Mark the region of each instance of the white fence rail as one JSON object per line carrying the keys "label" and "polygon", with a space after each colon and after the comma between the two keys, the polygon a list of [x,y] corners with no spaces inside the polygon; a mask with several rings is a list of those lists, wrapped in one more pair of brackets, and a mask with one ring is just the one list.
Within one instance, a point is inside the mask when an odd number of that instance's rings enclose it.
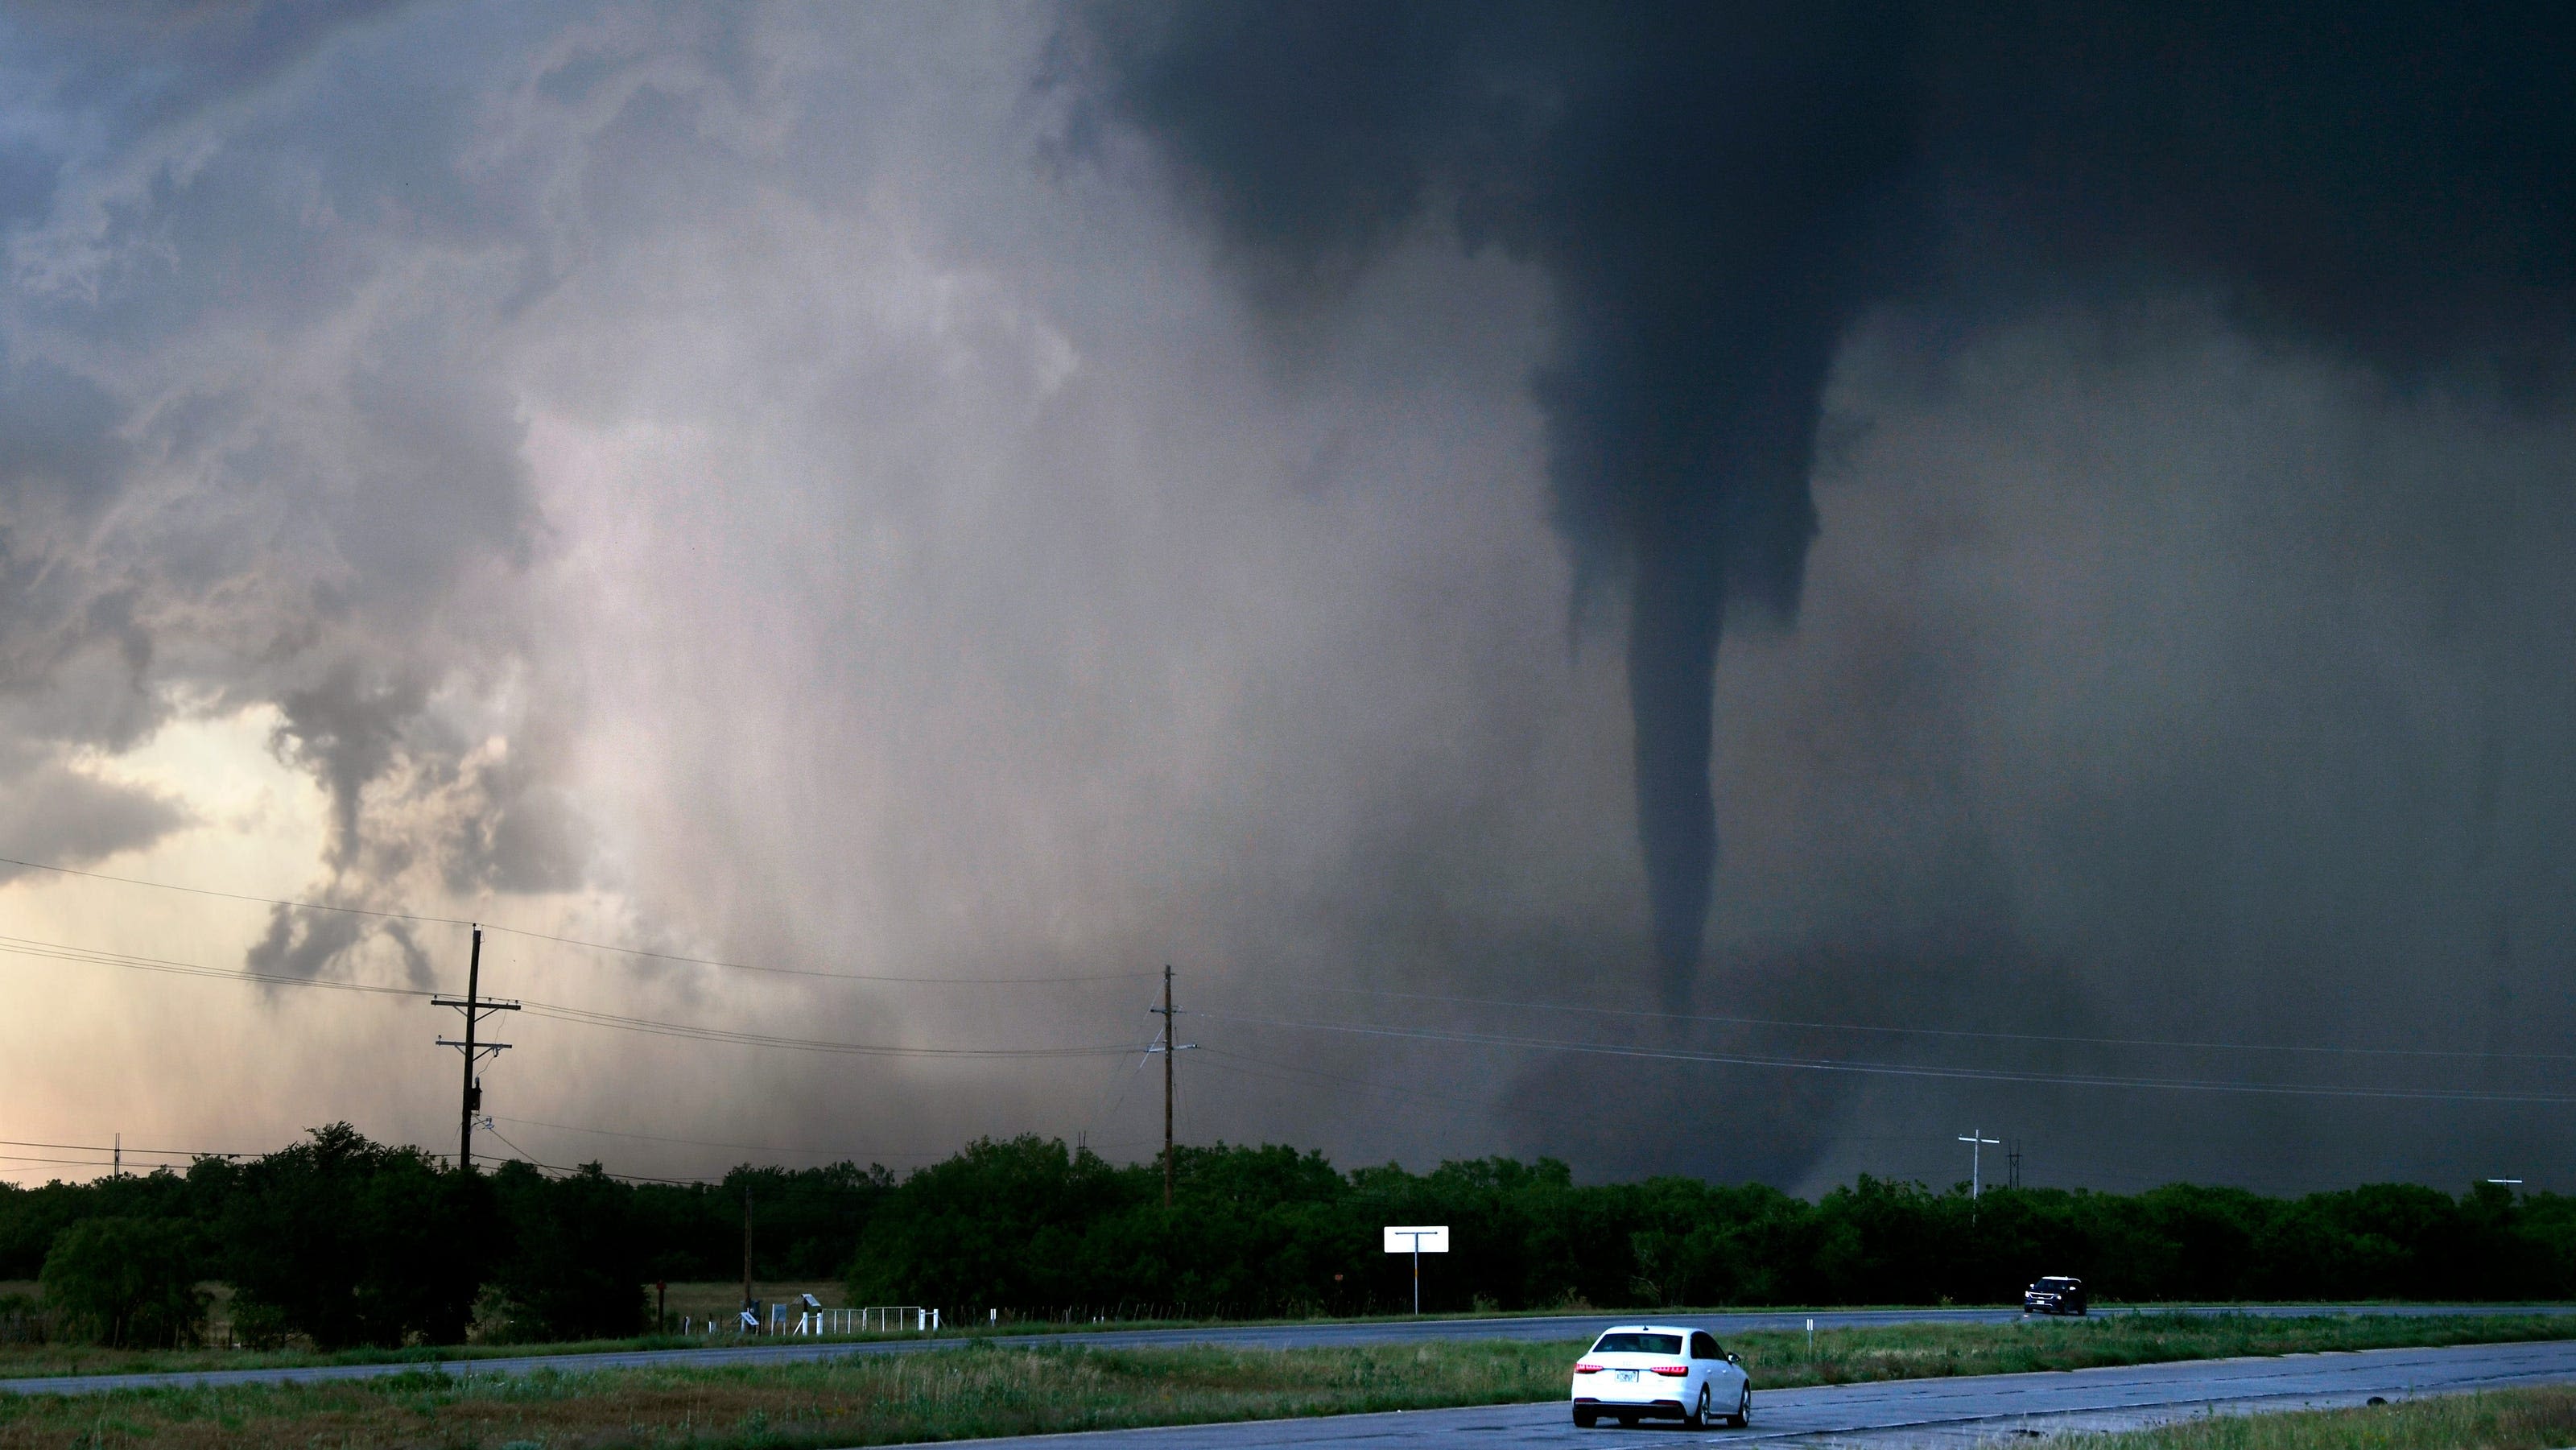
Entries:
{"label": "white fence rail", "polygon": [[818,1335],[876,1333],[926,1333],[940,1328],[938,1311],[920,1306],[885,1305],[841,1308],[820,1308],[802,1311],[793,1327],[785,1332],[801,1335]]}
{"label": "white fence rail", "polygon": [[692,1316],[683,1316],[682,1333],[713,1334],[726,1327],[745,1334],[767,1333],[812,1336],[852,1335],[867,1333],[928,1333],[941,1329],[941,1312],[933,1307],[888,1305],[832,1308],[815,1306],[798,1309],[792,1322],[785,1317],[790,1304],[768,1304],[768,1322],[764,1327],[750,1310],[741,1310],[731,1324],[709,1315],[700,1325]]}

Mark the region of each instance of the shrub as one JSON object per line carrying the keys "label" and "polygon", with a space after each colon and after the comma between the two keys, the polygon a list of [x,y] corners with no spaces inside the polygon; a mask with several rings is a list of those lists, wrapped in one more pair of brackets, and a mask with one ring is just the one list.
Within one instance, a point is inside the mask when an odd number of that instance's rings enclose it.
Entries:
{"label": "shrub", "polygon": [[196,1288],[204,1255],[196,1226],[183,1220],[107,1217],[77,1222],[59,1232],[40,1271],[44,1294],[66,1334],[112,1346],[176,1346],[196,1343],[205,1321],[209,1297]]}

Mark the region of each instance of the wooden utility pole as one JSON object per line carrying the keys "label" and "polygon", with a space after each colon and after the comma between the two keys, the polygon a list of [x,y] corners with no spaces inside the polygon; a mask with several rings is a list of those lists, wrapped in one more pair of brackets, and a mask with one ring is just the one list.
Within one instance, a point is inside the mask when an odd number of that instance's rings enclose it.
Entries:
{"label": "wooden utility pole", "polygon": [[1174,1107],[1176,1053],[1174,1032],[1173,969],[1167,962],[1165,969],[1163,1002],[1165,1062],[1164,1204],[1167,1209],[1172,1205],[1175,1175]]}
{"label": "wooden utility pole", "polygon": [[1163,1006],[1147,1009],[1165,1019],[1160,1038],[1153,1049],[1165,1055],[1164,1206],[1168,1209],[1172,1205],[1175,1176],[1175,1141],[1174,1126],[1175,1070],[1174,1055],[1181,1050],[1193,1050],[1197,1045],[1177,1043],[1175,1029],[1177,1013],[1173,997],[1173,968],[1167,963],[1164,969]]}
{"label": "wooden utility pole", "polygon": [[752,1191],[750,1182],[746,1180],[744,1187],[743,1216],[743,1258],[742,1277],[743,1307],[746,1312],[753,1310],[753,1250]]}
{"label": "wooden utility pole", "polygon": [[460,1048],[463,1059],[458,1165],[461,1170],[470,1170],[472,1132],[481,1104],[478,1070],[479,1059],[510,1049],[511,1044],[476,1041],[479,1021],[494,1011],[521,1010],[520,1002],[479,998],[479,964],[482,935],[478,924],[472,930],[468,993],[463,998],[433,997],[433,1004],[461,1010],[465,1024],[463,1040],[439,1039],[440,1044]]}
{"label": "wooden utility pole", "polygon": [[477,1087],[477,1052],[476,1035],[478,1022],[479,960],[482,935],[478,924],[472,931],[469,965],[469,986],[463,1007],[464,1035],[462,1043],[463,1077],[461,1092],[460,1148],[458,1161],[460,1168],[470,1168],[473,1121],[480,1102]]}

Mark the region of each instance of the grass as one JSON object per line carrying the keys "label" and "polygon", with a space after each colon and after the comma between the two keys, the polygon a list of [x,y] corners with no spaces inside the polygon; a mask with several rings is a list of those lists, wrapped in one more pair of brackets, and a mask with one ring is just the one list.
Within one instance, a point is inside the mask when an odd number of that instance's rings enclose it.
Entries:
{"label": "grass", "polygon": [[1730,1336],[1726,1346],[1741,1356],[1757,1388],[2074,1369],[2228,1357],[2576,1338],[2576,1321],[2563,1316],[2531,1315],[2398,1317],[2361,1315],[2276,1319],[2229,1313],[2164,1312],[2069,1320],[2032,1320],[2000,1326],[1910,1325],[1819,1332],[1812,1357],[1803,1333],[1760,1331]]}
{"label": "grass", "polygon": [[[1467,1341],[1289,1350],[1192,1348],[1100,1349],[1029,1340],[986,1339],[964,1348],[820,1363],[459,1377],[423,1369],[358,1383],[127,1391],[83,1397],[0,1396],[0,1447],[195,1447],[289,1442],[361,1449],[501,1450],[511,1446],[717,1450],[871,1445],[918,1440],[1557,1400],[1582,1343]],[[2576,1324],[2542,1317],[2281,1320],[2222,1315],[2145,1315],[1995,1326],[1916,1325],[1820,1332],[1811,1358],[1802,1333],[1750,1333],[1730,1339],[1762,1389],[1808,1384],[2084,1367],[2232,1355],[2566,1337]]]}
{"label": "grass", "polygon": [[[207,1347],[183,1349],[118,1349],[78,1344],[0,1345],[0,1379],[83,1374],[137,1373],[362,1364],[421,1364],[523,1356],[648,1350],[752,1342],[728,1333],[649,1335],[597,1340],[536,1343],[483,1342],[449,1346],[362,1347],[326,1352],[298,1345],[272,1350]],[[1023,1337],[1105,1330],[1208,1328],[1215,1320],[1135,1319],[1101,1322],[1020,1319],[989,1326],[977,1322],[945,1326],[939,1338]],[[689,1281],[668,1285],[668,1311],[675,1325],[684,1314],[702,1322],[710,1313],[729,1318],[741,1299],[739,1283]],[[1603,1310],[1579,1303],[1543,1309],[1511,1311],[1480,1310],[1461,1317],[1500,1319],[1573,1316],[1606,1319],[1615,1314],[1632,1319],[1726,1311],[1671,1308],[1655,1310]],[[826,1303],[840,1307],[845,1296],[837,1285],[763,1281],[753,1287],[764,1301],[791,1302],[799,1292],[813,1292]],[[1410,1323],[1413,1315],[1231,1320],[1225,1324]],[[209,1337],[220,1343],[225,1334],[229,1286],[209,1284],[217,1303]],[[831,1336],[838,1343],[917,1339],[919,1335],[899,1332]],[[2149,1318],[2179,1312],[2225,1315],[2228,1306],[2163,1306],[2144,1315]],[[1835,1308],[1769,1307],[1759,1312],[1785,1314],[1836,1312]],[[2127,1309],[2098,1312],[2094,1324],[2133,1317]],[[0,1291],[36,1292],[35,1284],[0,1282]],[[1840,1309],[1920,1306],[1835,1306]],[[2434,1343],[2428,1338],[2390,1342]],[[2501,1337],[2560,1337],[2542,1334]]]}
{"label": "grass", "polygon": [[0,1447],[181,1447],[294,1442],[362,1450],[400,1446],[695,1447],[699,1450],[846,1445],[1523,1401],[1562,1381],[1570,1347],[1501,1343],[1283,1351],[1195,1349],[1105,1350],[1038,1344],[1007,1348],[988,1343],[971,1348],[828,1364],[460,1378],[420,1371],[363,1383],[128,1392],[102,1397],[0,1399]]}
{"label": "grass", "polygon": [[2576,1387],[2551,1386],[2432,1397],[2367,1408],[2198,1418],[2140,1431],[2066,1437],[2053,1443],[2071,1450],[2463,1450],[2542,1450],[2576,1443]]}
{"label": "grass", "polygon": [[[206,1346],[180,1349],[121,1349],[70,1343],[25,1345],[0,1343],[0,1379],[82,1374],[136,1373],[382,1363],[401,1364],[527,1356],[695,1347],[746,1342],[735,1334],[643,1335],[600,1340],[529,1343],[485,1342],[449,1346],[361,1347],[322,1352],[299,1344],[273,1351],[221,1347],[228,1334],[229,1285],[205,1284],[215,1302]],[[714,1314],[729,1320],[741,1301],[739,1283],[670,1283],[667,1309],[675,1326],[685,1315],[700,1322]],[[798,1293],[813,1292],[830,1304],[842,1298],[838,1286],[799,1282],[759,1282],[754,1289],[766,1301],[792,1303]],[[904,1334],[834,1335],[852,1342],[920,1337]],[[34,1296],[36,1284],[0,1281],[0,1293],[15,1291]],[[644,1288],[649,1308],[653,1289]]]}

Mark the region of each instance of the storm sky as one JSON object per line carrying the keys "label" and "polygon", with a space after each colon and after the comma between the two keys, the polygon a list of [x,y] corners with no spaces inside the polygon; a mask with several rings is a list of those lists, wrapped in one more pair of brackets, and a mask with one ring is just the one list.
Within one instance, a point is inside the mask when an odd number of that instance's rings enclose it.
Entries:
{"label": "storm sky", "polygon": [[[6,1177],[86,1176],[72,1143],[259,1152],[331,1119],[445,1152],[455,1133],[453,1018],[418,998],[293,984],[461,990],[468,919],[488,922],[485,989],[529,1001],[485,1079],[500,1153],[683,1177],[741,1162],[927,1162],[979,1134],[1080,1135],[1117,1158],[1158,1148],[1158,1071],[1136,1071],[1162,964],[1180,973],[1184,1135],[1317,1146],[1346,1161],[1553,1153],[1590,1178],[1672,1170],[1814,1190],[1864,1170],[1948,1184],[1972,1127],[2020,1144],[2027,1181],[2128,1189],[2182,1177],[2288,1190],[2386,1178],[2567,1180],[2576,870],[2576,425],[2565,348],[2576,269],[2576,132],[2560,30],[2404,8],[2002,9],[1454,6],[451,6],[14,8],[0,36],[0,856],[197,891],[0,866]],[[708,1039],[708,1031],[907,1050],[859,1055]]]}

